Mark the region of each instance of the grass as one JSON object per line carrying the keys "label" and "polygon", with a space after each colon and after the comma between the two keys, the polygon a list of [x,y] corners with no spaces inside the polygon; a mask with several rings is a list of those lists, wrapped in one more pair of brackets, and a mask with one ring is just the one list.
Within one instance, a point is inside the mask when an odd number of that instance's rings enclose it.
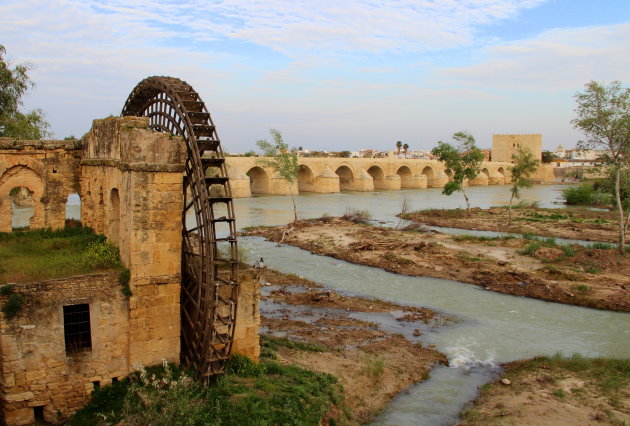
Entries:
{"label": "grass", "polygon": [[371,377],[371,378],[376,380],[380,379],[383,374],[384,370],[384,359],[379,357],[376,358],[367,356],[364,360],[365,366],[362,371],[364,373]]}
{"label": "grass", "polygon": [[333,376],[310,371],[294,365],[288,366],[266,359],[257,364],[248,358],[236,355],[228,364],[226,373],[213,378],[208,386],[204,387],[198,381],[177,368],[166,364],[162,366],[143,369],[126,380],[96,389],[91,402],[76,414],[71,420],[70,425],[95,424],[162,424],[166,425],[183,424],[201,424],[218,425],[222,424],[257,425],[289,424],[294,425],[321,424],[325,416],[333,406],[339,406],[342,402],[342,389]]}
{"label": "grass", "polygon": [[590,245],[589,243],[588,248],[592,249],[603,250],[608,250],[616,248],[616,245],[610,243],[600,242],[596,242],[591,244]]}
{"label": "grass", "polygon": [[9,233],[0,233],[0,285],[12,282],[25,282],[64,277],[120,267],[118,248],[107,242],[104,236],[95,234],[90,228],[66,228],[59,230],[42,229]]}
{"label": "grass", "polygon": [[341,217],[344,219],[349,220],[355,223],[359,223],[364,224],[368,223],[372,218],[371,213],[366,209],[358,209],[347,206],[345,214]]}
{"label": "grass", "polygon": [[295,349],[310,352],[325,352],[327,349],[323,346],[311,343],[302,343],[284,338],[280,338],[269,336],[261,336],[260,340],[262,353],[263,352],[273,358],[275,356],[275,352],[281,347],[285,347],[291,349]]}
{"label": "grass", "polygon": [[519,254],[526,255],[534,257],[536,253],[542,246],[541,242],[536,240],[533,240],[526,246],[521,250],[518,251]]}

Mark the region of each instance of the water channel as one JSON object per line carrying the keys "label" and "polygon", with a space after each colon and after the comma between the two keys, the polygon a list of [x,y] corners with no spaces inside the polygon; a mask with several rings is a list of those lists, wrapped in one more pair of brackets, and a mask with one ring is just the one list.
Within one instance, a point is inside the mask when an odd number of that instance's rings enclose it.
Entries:
{"label": "water channel", "polygon": [[[293,273],[343,292],[385,299],[400,303],[432,308],[457,321],[455,325],[439,328],[434,332],[424,334],[420,339],[425,345],[433,344],[450,358],[450,367],[439,367],[433,370],[429,380],[413,387],[396,397],[374,424],[399,425],[446,425],[456,423],[458,413],[465,403],[475,397],[478,386],[492,379],[497,372],[497,364],[540,354],[552,355],[558,352],[568,355],[576,353],[586,356],[630,357],[630,314],[609,312],[504,295],[487,291],[475,286],[442,279],[400,276],[374,268],[320,256],[289,246],[278,247],[259,238],[241,238],[240,243],[251,259],[262,256],[269,267],[287,273]],[[303,195],[296,198],[300,218],[321,217],[324,213],[341,216],[348,207],[369,210],[376,221],[389,225],[397,223],[396,213],[400,211],[403,199],[407,199],[413,209],[464,207],[463,198],[457,194],[450,197],[441,196],[439,189],[392,191],[319,195]],[[274,196],[235,200],[238,226],[287,224],[293,218],[291,198]],[[479,208],[505,204],[509,196],[507,186],[469,187],[471,202]],[[556,207],[562,186],[540,185],[525,191],[524,200],[538,200],[543,207]]]}

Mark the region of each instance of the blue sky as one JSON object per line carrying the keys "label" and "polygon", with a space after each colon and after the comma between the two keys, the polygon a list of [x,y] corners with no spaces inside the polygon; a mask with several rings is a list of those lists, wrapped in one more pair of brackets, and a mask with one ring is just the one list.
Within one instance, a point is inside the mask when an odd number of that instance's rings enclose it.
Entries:
{"label": "blue sky", "polygon": [[134,85],[149,75],[171,75],[187,81],[199,92],[214,117],[226,152],[241,152],[254,148],[256,139],[267,138],[269,128],[278,128],[291,146],[327,150],[392,149],[397,139],[409,144],[412,149],[428,149],[460,130],[471,131],[481,147],[490,147],[492,133],[543,133],[543,147],[551,150],[559,143],[572,148],[581,135],[571,127],[574,105],[573,95],[588,81],[630,81],[630,2],[626,0],[599,1],[565,0],[319,0],[315,1],[259,0],[1,0],[0,5],[0,42],[15,63],[30,63],[36,88],[25,98],[25,108],[43,108],[56,137],[80,136],[89,129],[92,119],[118,114]]}

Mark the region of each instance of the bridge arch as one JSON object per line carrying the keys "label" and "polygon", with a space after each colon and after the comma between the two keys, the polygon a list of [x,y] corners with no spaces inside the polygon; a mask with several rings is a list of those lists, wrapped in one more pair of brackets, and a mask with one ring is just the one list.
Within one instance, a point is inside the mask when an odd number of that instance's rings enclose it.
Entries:
{"label": "bridge arch", "polygon": [[372,177],[375,189],[386,189],[385,180],[385,175],[383,170],[379,165],[374,165],[367,169],[367,173]]}
{"label": "bridge arch", "polygon": [[351,168],[347,165],[342,164],[335,170],[335,174],[340,177],[339,178],[340,191],[347,190],[354,190],[354,174]]}
{"label": "bridge arch", "polygon": [[309,166],[304,165],[300,165],[298,175],[298,192],[315,192],[315,176],[312,170]]}
{"label": "bridge arch", "polygon": [[268,173],[262,167],[258,166],[254,166],[247,171],[246,175],[249,177],[251,194],[271,194],[271,179]]}
{"label": "bridge arch", "polygon": [[412,188],[416,186],[413,183],[413,175],[410,167],[406,165],[404,165],[399,167],[396,173],[396,174],[400,176],[401,182],[401,188]]}

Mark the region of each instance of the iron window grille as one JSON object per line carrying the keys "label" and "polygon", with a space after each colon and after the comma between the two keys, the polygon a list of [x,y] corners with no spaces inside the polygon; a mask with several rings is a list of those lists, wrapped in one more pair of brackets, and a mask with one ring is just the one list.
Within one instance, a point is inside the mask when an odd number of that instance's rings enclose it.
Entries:
{"label": "iron window grille", "polygon": [[63,306],[64,318],[64,329],[66,352],[68,354],[72,354],[84,351],[90,351],[92,347],[91,342],[91,332],[90,319],[89,304],[79,304],[75,305]]}

